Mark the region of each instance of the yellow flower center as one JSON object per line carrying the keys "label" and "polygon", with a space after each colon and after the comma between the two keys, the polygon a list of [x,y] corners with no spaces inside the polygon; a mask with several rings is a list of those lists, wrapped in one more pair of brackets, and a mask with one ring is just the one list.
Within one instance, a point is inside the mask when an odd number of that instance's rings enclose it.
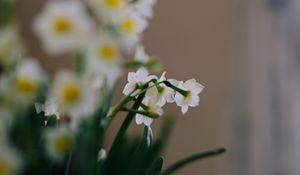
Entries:
{"label": "yellow flower center", "polygon": [[16,87],[17,90],[24,94],[31,94],[35,92],[36,92],[37,88],[37,83],[36,85],[35,81],[30,78],[18,78],[15,83]]}
{"label": "yellow flower center", "polygon": [[71,139],[69,137],[65,136],[63,136],[56,138],[56,140],[54,142],[54,146],[55,150],[62,153],[65,152],[70,149],[71,145]]}
{"label": "yellow flower center", "polygon": [[117,49],[114,46],[110,44],[103,44],[105,45],[101,45],[99,48],[98,53],[99,57],[103,58],[105,60],[110,61],[115,59],[118,53]]}
{"label": "yellow flower center", "polygon": [[70,25],[72,25],[70,20],[68,18],[62,17],[58,17],[54,20],[53,24],[54,30],[57,34],[64,34],[68,33],[71,29],[72,26]]}
{"label": "yellow flower center", "polygon": [[132,18],[127,17],[127,18],[124,19],[121,25],[121,26],[123,29],[125,31],[130,34],[131,34],[133,33],[135,28],[135,24]]}
{"label": "yellow flower center", "polygon": [[125,5],[125,0],[104,0],[105,5],[111,8],[116,9],[121,7]]}
{"label": "yellow flower center", "polygon": [[4,175],[9,174],[9,168],[10,170],[9,165],[9,164],[3,160],[0,160],[0,175]]}
{"label": "yellow flower center", "polygon": [[75,103],[80,97],[80,89],[77,84],[75,84],[69,83],[71,84],[66,84],[63,88],[61,94],[62,99],[65,103],[70,104]]}

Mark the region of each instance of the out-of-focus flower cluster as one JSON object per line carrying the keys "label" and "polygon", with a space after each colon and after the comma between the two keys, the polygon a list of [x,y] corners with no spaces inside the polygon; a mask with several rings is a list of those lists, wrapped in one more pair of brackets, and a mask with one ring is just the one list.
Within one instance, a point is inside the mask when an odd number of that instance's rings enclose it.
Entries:
{"label": "out-of-focus flower cluster", "polygon": [[[187,112],[189,107],[194,107],[198,105],[200,100],[199,95],[203,88],[194,78],[184,82],[166,78],[165,72],[159,77],[149,74],[147,69],[156,69],[158,64],[154,59],[146,54],[141,42],[141,35],[147,26],[149,20],[152,16],[152,9],[156,0],[89,0],[85,1],[73,0],[53,0],[47,2],[42,10],[35,19],[32,28],[40,40],[45,52],[54,55],[67,53],[74,57],[74,70],[60,70],[53,76],[48,76],[37,60],[26,54],[26,49],[19,34],[15,17],[13,13],[4,14],[0,15],[13,15],[8,22],[0,23],[0,175],[7,175],[14,174],[23,169],[26,173],[33,174],[39,173],[38,161],[44,164],[51,162],[63,165],[71,151],[77,149],[75,144],[79,142],[78,136],[86,125],[100,129],[104,132],[118,112],[123,111],[134,114],[137,124],[145,124],[148,128],[153,121],[164,113],[162,107],[167,103],[175,103],[180,107],[183,114]],[[106,106],[110,106],[111,95],[115,84],[125,67],[140,68],[135,72],[129,72],[128,81],[123,91],[125,97],[117,104],[108,110]],[[98,150],[102,162],[105,158],[105,153],[100,143]],[[137,108],[128,107],[131,101],[137,103]],[[126,61],[125,57],[132,55],[135,59]],[[96,130],[91,134],[83,137],[93,137]],[[97,144],[96,139],[91,139]],[[95,126],[94,122],[98,122]]]}

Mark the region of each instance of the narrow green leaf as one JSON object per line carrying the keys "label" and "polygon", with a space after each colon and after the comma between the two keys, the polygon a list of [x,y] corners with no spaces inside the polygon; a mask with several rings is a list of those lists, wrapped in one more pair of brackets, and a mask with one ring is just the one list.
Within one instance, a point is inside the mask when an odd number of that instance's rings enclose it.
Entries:
{"label": "narrow green leaf", "polygon": [[[108,154],[107,159],[105,163],[104,168],[102,171],[107,172],[109,172],[110,167],[111,169],[110,165],[113,164],[114,158],[114,157],[118,157],[120,155],[117,155],[118,151],[118,149],[122,147],[122,142],[123,144],[124,137],[136,113],[130,112],[128,112],[128,114],[125,119],[121,126],[111,147]],[[146,92],[145,92],[138,96],[138,97],[136,101],[133,105],[132,108],[133,110],[137,110],[140,106],[144,98]],[[149,86],[147,85],[142,89],[145,89]]]}
{"label": "narrow green leaf", "polygon": [[202,160],[202,159],[211,157],[216,156],[222,154],[226,152],[226,149],[224,148],[218,148],[220,149],[212,150],[196,154],[183,159],[175,163],[166,169],[166,171],[165,169],[161,175],[169,175],[177,171],[187,165],[195,161]]}
{"label": "narrow green leaf", "polygon": [[146,174],[149,175],[159,175],[161,172],[163,164],[163,157],[159,157],[153,164],[148,173]]}
{"label": "narrow green leaf", "polygon": [[144,127],[144,131],[143,140],[145,144],[146,142],[146,146],[149,147],[152,145],[153,141],[153,133],[151,127],[147,126]]}

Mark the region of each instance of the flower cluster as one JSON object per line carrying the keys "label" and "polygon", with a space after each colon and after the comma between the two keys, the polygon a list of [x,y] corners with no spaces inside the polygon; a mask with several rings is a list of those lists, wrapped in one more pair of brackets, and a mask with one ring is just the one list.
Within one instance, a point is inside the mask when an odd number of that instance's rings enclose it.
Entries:
{"label": "flower cluster", "polygon": [[65,0],[61,1],[50,1],[40,15],[36,19],[33,26],[34,31],[42,41],[44,50],[51,54],[70,53],[84,55],[88,69],[84,72],[85,76],[94,81],[99,87],[99,83],[106,81],[112,86],[121,73],[121,64],[123,55],[134,51],[139,42],[142,33],[148,24],[148,19],[152,17],[152,8],[155,4],[155,0],[143,0],[139,1],[119,0],[90,0],[86,1],[72,0]]}
{"label": "flower cluster", "polygon": [[79,65],[79,71],[75,72],[67,70],[62,70],[56,74],[49,94],[45,104],[36,104],[38,111],[44,111],[47,116],[55,115],[59,118],[59,115],[71,117],[72,126],[76,127],[82,117],[93,112],[97,107],[99,103],[98,98],[100,89],[104,86],[113,87],[117,79],[121,76],[124,55],[134,51],[138,45],[142,32],[146,27],[148,22],[147,20],[152,17],[152,8],[155,2],[154,0],[129,1],[125,0],[91,0],[87,1],[67,0],[61,1],[50,1],[42,12],[34,22],[33,29],[42,41],[44,49],[50,54],[71,53],[76,55],[76,61]]}
{"label": "flower cluster", "polygon": [[198,105],[200,101],[199,95],[204,88],[201,84],[197,83],[195,79],[191,79],[184,82],[173,79],[166,79],[165,72],[159,78],[153,75],[149,75],[148,71],[144,68],[140,68],[137,72],[130,72],[128,75],[128,82],[123,91],[125,95],[135,96],[143,90],[143,86],[147,85],[145,97],[141,106],[139,110],[143,111],[146,113],[141,112],[136,115],[136,124],[144,124],[148,126],[152,123],[153,119],[146,115],[152,114],[156,114],[160,116],[164,113],[162,107],[167,103],[171,103],[175,102],[180,107],[183,114],[185,114],[188,110],[189,106],[194,107]]}

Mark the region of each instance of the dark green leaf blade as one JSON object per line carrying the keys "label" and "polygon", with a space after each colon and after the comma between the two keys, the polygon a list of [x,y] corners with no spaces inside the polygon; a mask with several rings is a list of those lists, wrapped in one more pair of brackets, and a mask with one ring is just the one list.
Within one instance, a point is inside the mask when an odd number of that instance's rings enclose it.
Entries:
{"label": "dark green leaf blade", "polygon": [[170,166],[165,170],[163,172],[161,175],[169,175],[173,173],[187,165],[195,161],[202,160],[202,159],[211,157],[216,156],[222,154],[226,152],[226,149],[224,148],[218,148],[220,149],[212,150],[196,154],[183,159],[177,162]]}
{"label": "dark green leaf blade", "polygon": [[149,171],[148,171],[147,175],[159,175],[161,172],[163,164],[163,157],[159,157],[153,164]]}

